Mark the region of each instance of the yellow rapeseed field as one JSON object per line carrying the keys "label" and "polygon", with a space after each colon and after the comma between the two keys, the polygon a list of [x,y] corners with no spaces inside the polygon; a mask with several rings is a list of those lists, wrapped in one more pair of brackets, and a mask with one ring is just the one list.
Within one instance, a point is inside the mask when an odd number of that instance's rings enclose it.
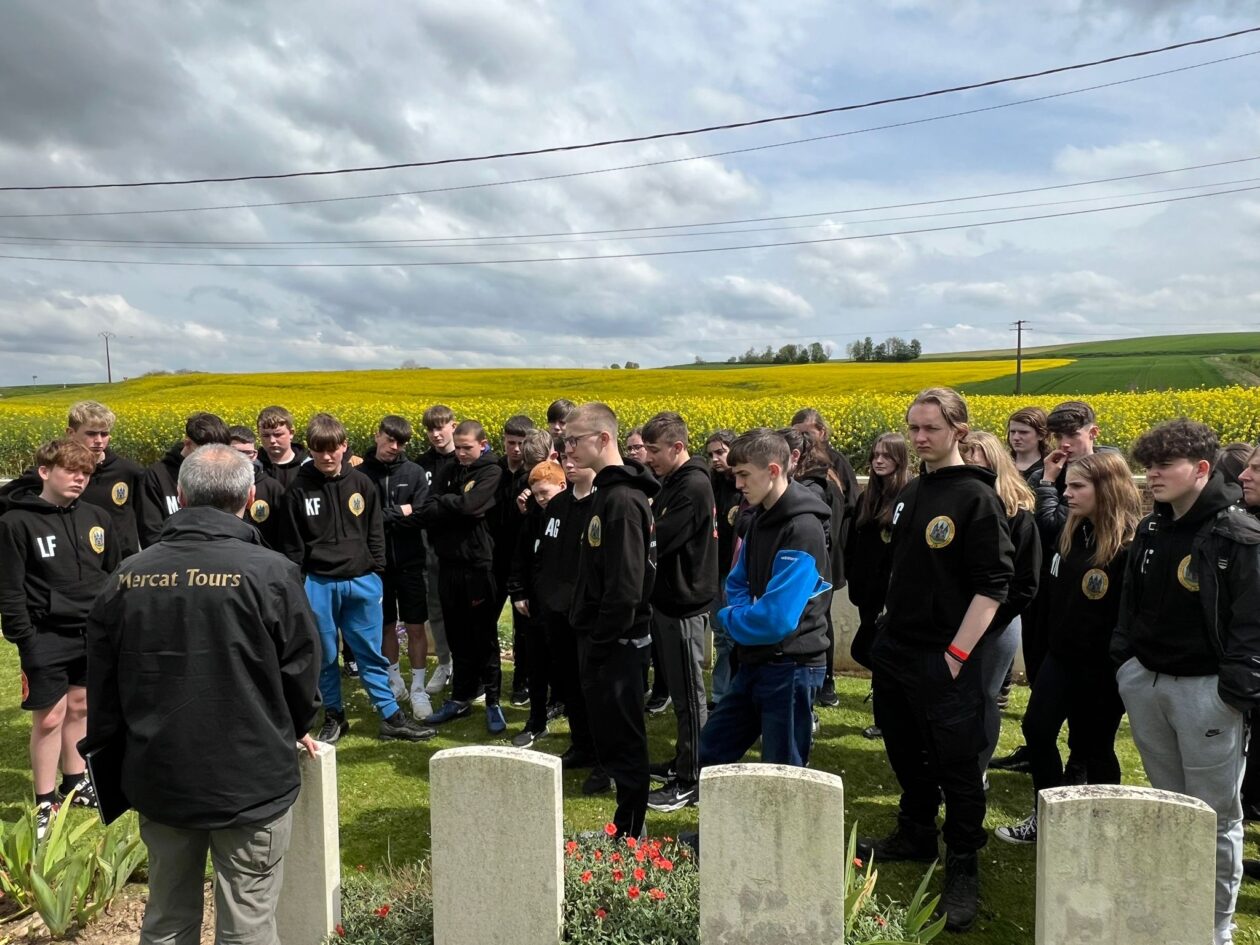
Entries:
{"label": "yellow rapeseed field", "polygon": [[[508,416],[523,412],[542,422],[547,404],[557,397],[604,400],[614,407],[626,429],[662,409],[676,409],[687,419],[698,444],[710,430],[784,425],[799,406],[816,406],[833,426],[833,442],[863,467],[870,443],[880,432],[903,429],[908,393],[928,385],[960,385],[1013,373],[1013,362],[988,361],[909,364],[840,364],[704,370],[587,371],[547,370],[390,371],[287,374],[158,376],[107,386],[68,389],[64,392],[0,400],[0,474],[12,474],[28,464],[36,444],[63,431],[67,406],[79,399],[101,399],[118,413],[114,447],[142,462],[151,462],[181,436],[183,420],[192,411],[209,410],[230,422],[252,426],[259,408],[275,402],[289,407],[302,425],[315,412],[328,411],[340,417],[350,431],[353,448],[366,449],[379,418],[388,412],[407,416],[417,427],[424,408],[435,402],[448,403],[460,417],[480,419],[494,435]],[[1126,449],[1144,429],[1162,420],[1184,415],[1207,422],[1220,432],[1223,440],[1255,441],[1260,432],[1260,388],[1223,389],[1095,395],[1088,398],[1098,412],[1102,441]],[[1037,400],[1029,397],[975,396],[968,399],[975,427],[1001,433],[1010,412]],[[1025,367],[1056,367],[1070,362],[1043,359]],[[1046,397],[1042,406],[1051,407],[1058,398]]]}

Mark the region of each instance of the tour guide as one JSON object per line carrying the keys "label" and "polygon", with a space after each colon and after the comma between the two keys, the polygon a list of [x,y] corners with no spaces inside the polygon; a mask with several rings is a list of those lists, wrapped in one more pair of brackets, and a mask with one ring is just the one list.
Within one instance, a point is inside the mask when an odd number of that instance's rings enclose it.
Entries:
{"label": "tour guide", "polygon": [[276,942],[275,909],[282,882],[282,860],[290,841],[291,808],[300,788],[296,740],[314,755],[315,744],[306,733],[319,711],[320,645],[297,565],[260,544],[257,530],[240,518],[254,496],[252,463],[228,445],[208,444],[194,451],[181,464],[177,485],[181,509],[167,520],[156,543],[124,562],[98,598],[88,618],[88,730],[80,750],[122,751],[121,788],[139,814],[141,835],[149,850],[150,892],[140,943],[197,941],[202,917],[202,884],[207,849],[215,869],[216,941],[271,945]]}

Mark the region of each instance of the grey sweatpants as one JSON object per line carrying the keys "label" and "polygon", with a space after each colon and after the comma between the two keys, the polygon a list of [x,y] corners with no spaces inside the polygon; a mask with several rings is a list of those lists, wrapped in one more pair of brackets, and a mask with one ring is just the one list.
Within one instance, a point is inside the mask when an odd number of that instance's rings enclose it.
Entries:
{"label": "grey sweatpants", "polygon": [[1131,732],[1150,783],[1154,788],[1185,794],[1206,802],[1217,814],[1217,868],[1215,898],[1215,945],[1229,945],[1232,941],[1232,921],[1242,873],[1243,826],[1240,793],[1245,767],[1246,735],[1244,714],[1223,702],[1218,694],[1219,676],[1174,677],[1150,671],[1135,658],[1130,659],[1116,672],[1119,690],[1129,716]]}
{"label": "grey sweatpants", "polygon": [[1007,627],[988,632],[981,655],[981,684],[985,697],[985,731],[986,743],[980,754],[980,767],[982,774],[986,771],[996,749],[1000,735],[1001,711],[997,703],[1006,674],[1010,670],[1019,645],[1021,633],[1021,620],[1017,616]]}
{"label": "grey sweatpants", "polygon": [[203,912],[203,883],[207,851],[214,869],[216,924],[215,942],[229,945],[280,945],[274,917],[283,881],[283,858],[290,844],[292,814],[290,809],[271,821],[215,830],[186,829],[167,826],[140,815],[140,832],[149,855],[149,897],[141,929],[140,945],[196,945],[200,941]]}
{"label": "grey sweatpants", "polygon": [[707,613],[687,618],[674,618],[653,610],[652,635],[660,650],[669,693],[677,721],[677,733],[675,766],[679,780],[694,783],[699,780],[699,752],[700,732],[708,718],[706,691],[703,673],[704,649],[709,617]]}
{"label": "grey sweatpants", "polygon": [[450,666],[452,658],[446,634],[438,587],[439,558],[429,547],[426,551],[426,575],[429,621],[429,626],[434,642],[434,655],[439,665]]}

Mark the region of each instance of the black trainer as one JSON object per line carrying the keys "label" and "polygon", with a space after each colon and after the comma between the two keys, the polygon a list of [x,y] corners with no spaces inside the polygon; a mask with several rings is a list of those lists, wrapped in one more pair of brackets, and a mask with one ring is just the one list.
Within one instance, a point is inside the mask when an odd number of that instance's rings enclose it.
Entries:
{"label": "black trainer", "polygon": [[511,743],[514,747],[523,748],[529,748],[539,739],[546,735],[547,731],[545,727],[537,732],[526,727],[511,739]]}
{"label": "black trainer", "polygon": [[1027,746],[1022,745],[1010,754],[1002,757],[992,759],[988,764],[989,769],[1023,773],[1031,773],[1031,767]]}
{"label": "black trainer", "polygon": [[530,695],[528,686],[524,686],[519,688],[512,688],[509,699],[511,705],[515,707],[521,707],[529,705],[530,699]]}
{"label": "black trainer", "polygon": [[601,767],[595,767],[583,782],[581,790],[583,794],[588,796],[606,792],[614,788],[614,781]]}
{"label": "black trainer", "polygon": [[594,755],[580,750],[571,744],[560,756],[562,769],[567,770],[595,767],[597,760]]}
{"label": "black trainer", "polygon": [[565,707],[563,703],[558,701],[554,701],[548,704],[546,711],[546,715],[547,721],[554,721],[566,715]]}
{"label": "black trainer", "polygon": [[936,917],[946,916],[945,930],[953,932],[964,932],[971,928],[977,916],[979,887],[978,872],[978,856],[975,852],[963,854],[947,851],[945,883],[943,892],[936,911]]}
{"label": "black trainer", "polygon": [[655,715],[663,713],[671,704],[671,697],[667,694],[655,694],[648,699],[645,705],[645,709],[648,714]]}
{"label": "black trainer", "polygon": [[325,710],[324,721],[315,737],[319,741],[329,744],[335,744],[348,732],[350,725],[343,713],[339,713],[332,710]]}
{"label": "black trainer", "polygon": [[897,827],[888,836],[881,838],[862,838],[857,842],[858,855],[864,862],[874,857],[876,863],[883,863],[907,861],[920,862],[932,862],[938,859],[937,834],[935,828],[916,827],[899,820]]}
{"label": "black trainer", "polygon": [[1062,784],[1065,786],[1079,786],[1088,784],[1088,771],[1085,765],[1070,758],[1065,766]]}
{"label": "black trainer", "polygon": [[94,809],[99,808],[99,803],[95,789],[90,780],[85,776],[78,784],[74,790],[73,797],[71,801],[72,806],[79,806]]}
{"label": "black trainer", "polygon": [[834,678],[830,677],[825,677],[822,687],[819,690],[815,700],[817,705],[824,707],[834,707],[839,706],[840,702],[839,696],[836,692]]}
{"label": "black trainer", "polygon": [[649,808],[661,812],[670,812],[680,810],[686,807],[695,805],[698,800],[698,784],[694,782],[685,782],[679,779],[675,779],[656,791],[650,793],[647,804]]}
{"label": "black trainer", "polygon": [[431,739],[437,735],[436,729],[421,725],[406,715],[399,709],[391,717],[381,720],[378,733],[379,740],[398,740],[416,742]]}
{"label": "black trainer", "polygon": [[648,770],[650,778],[654,781],[664,784],[676,779],[677,775],[675,764],[676,760],[672,758],[666,761],[650,764]]}
{"label": "black trainer", "polygon": [[870,725],[862,730],[863,737],[872,740],[879,740],[883,738],[882,730],[876,725]]}

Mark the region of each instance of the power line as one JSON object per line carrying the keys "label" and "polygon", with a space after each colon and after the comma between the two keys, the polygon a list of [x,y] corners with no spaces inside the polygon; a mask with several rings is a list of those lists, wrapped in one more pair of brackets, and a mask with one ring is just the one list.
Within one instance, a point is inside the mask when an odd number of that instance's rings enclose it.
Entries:
{"label": "power line", "polygon": [[562,257],[526,257],[474,260],[381,261],[336,263],[324,262],[224,262],[177,260],[137,260],[0,254],[0,259],[88,264],[208,268],[283,268],[287,269],[420,268],[591,261],[610,261],[624,259],[675,256],[834,243],[952,231],[1078,216],[1110,211],[1159,205],[1260,190],[1260,184],[1227,190],[1109,206],[993,220],[985,220],[927,228],[914,228],[870,234],[860,234],[804,240],[778,241],[727,246],[705,247],[625,253],[596,254]]}
{"label": "power line", "polygon": [[1258,50],[1099,84],[987,106],[892,123],[759,145],[686,156],[561,173],[411,190],[317,198],[130,210],[11,214],[0,214],[0,219],[47,219],[150,215],[314,205],[411,196],[418,196],[568,179],[685,163],[689,162],[756,152],[924,124],[1051,100],[1193,70],[1258,55]]}
{"label": "power line", "polygon": [[443,159],[322,170],[169,180],[156,180],[86,184],[16,185],[0,186],[0,192],[57,190],[61,191],[155,187],[328,176],[469,163],[574,151],[682,137],[765,125],[924,99],[1044,77],[1211,43],[1259,32],[1260,25],[1213,36],[1095,60],[929,91],[795,113],[702,127],[583,143]]}
{"label": "power line", "polygon": [[[92,248],[114,248],[144,250],[179,250],[193,248],[235,252],[304,250],[314,246],[327,250],[423,249],[431,250],[499,248],[523,246],[547,246],[580,243],[686,238],[804,230],[835,226],[849,226],[1067,205],[1220,187],[1260,181],[1259,176],[1134,192],[1106,194],[1071,199],[874,218],[861,220],[828,220],[820,223],[716,230],[697,230],[648,234],[637,232],[620,235],[531,240],[524,237],[502,237],[512,242],[484,242],[472,243],[423,239],[319,241],[207,241],[50,237],[42,237],[17,234],[0,234],[0,246],[74,246],[78,244],[90,244]],[[823,215],[811,213],[800,217]]]}

